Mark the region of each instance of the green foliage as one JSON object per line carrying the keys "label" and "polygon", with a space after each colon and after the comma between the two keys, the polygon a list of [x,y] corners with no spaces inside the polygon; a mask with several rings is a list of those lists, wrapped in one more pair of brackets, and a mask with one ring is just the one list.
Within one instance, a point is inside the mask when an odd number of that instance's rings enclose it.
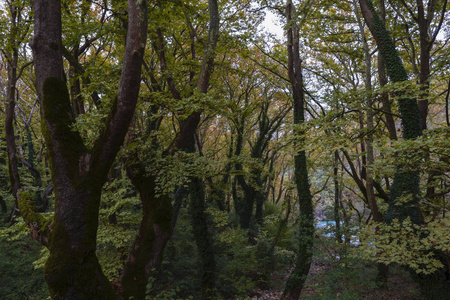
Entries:
{"label": "green foliage", "polygon": [[[231,214],[208,207],[207,212],[214,235],[214,246],[217,265],[217,292],[220,299],[233,297],[244,298],[253,293],[257,287],[280,287],[285,283],[281,280],[272,281],[271,276],[272,272],[282,275],[282,270],[287,268],[294,262],[295,252],[281,247],[276,247],[273,254],[269,255],[268,251],[271,245],[273,237],[263,230],[254,243],[249,243],[248,231],[240,229],[238,224]],[[173,238],[169,242],[165,252],[165,258],[161,269],[154,278],[150,278],[150,283],[147,288],[149,299],[164,299],[162,297],[169,299],[186,299],[199,297],[195,291],[200,291],[200,282],[197,275],[200,271],[199,259],[192,234],[188,211],[182,208],[180,214]],[[269,230],[276,231],[278,221],[269,221],[266,216]],[[292,236],[287,229],[280,241],[291,239],[292,244]]]}
{"label": "green foliage", "polygon": [[190,224],[190,219],[186,209],[182,208],[180,211],[176,227],[172,238],[168,243],[164,255],[164,260],[160,270],[150,280],[151,285],[147,290],[147,297],[154,300],[159,293],[170,291],[177,291],[176,298],[184,299],[193,296],[194,299],[200,298],[201,284],[199,279],[200,269],[199,259]]}
{"label": "green foliage", "polygon": [[124,263],[127,258],[127,254],[136,234],[141,218],[141,204],[139,199],[135,193],[133,188],[128,179],[117,179],[107,184],[103,187],[102,200],[102,205],[100,211],[100,222],[98,231],[97,254],[106,276],[112,281],[117,280],[123,267]]}
{"label": "green foliage", "polygon": [[[219,278],[218,279],[219,292],[227,297],[233,296],[244,297],[253,291],[257,287],[266,287],[274,286],[275,282],[271,282],[271,276],[272,272],[281,270],[293,262],[294,252],[281,247],[275,247],[274,252],[270,253],[273,242],[273,238],[278,228],[279,220],[272,215],[264,217],[264,225],[256,239],[256,244],[248,244],[248,232],[236,226],[231,220],[227,213],[210,208],[208,211],[213,220],[215,231],[215,246],[218,259]],[[279,241],[279,245],[292,243],[292,237],[289,230],[284,230]]]}
{"label": "green foliage", "polygon": [[[375,262],[402,264],[426,275],[442,266],[432,250],[448,254],[448,218],[440,218],[448,210],[450,131],[444,124],[444,99],[448,78],[449,48],[445,41],[436,41],[428,99],[430,103],[429,130],[414,140],[391,141],[387,137],[384,108],[378,97],[384,93],[389,94],[394,118],[398,122],[399,104],[415,104],[411,100],[423,94],[422,87],[411,81],[399,82],[379,88],[374,80],[372,91],[362,91],[365,78],[361,39],[366,37],[374,66],[379,52],[369,33],[361,35],[352,2],[318,1],[310,10],[298,9],[298,20],[304,21],[301,27],[301,54],[305,69],[307,123],[292,126],[292,116],[283,114],[292,108],[285,67],[287,60],[284,42],[257,33],[265,11],[250,1],[220,1],[221,31],[214,70],[207,95],[195,92],[196,79],[204,51],[208,22],[207,1],[197,1],[155,1],[150,8],[149,38],[153,43],[146,50],[139,105],[136,111],[135,130],[136,139],[125,147],[117,164],[122,170],[134,154],[145,166],[145,171],[157,177],[157,194],[171,194],[176,186],[189,184],[187,177],[212,179],[207,192],[223,195],[225,211],[215,210],[211,201],[207,203],[208,224],[214,234],[214,250],[218,265],[217,292],[219,298],[248,297],[258,288],[276,288],[282,286],[296,259],[298,227],[292,228],[298,217],[298,206],[293,204],[290,218],[282,228],[275,247],[275,238],[282,223],[288,197],[293,199],[292,158],[302,150],[306,150],[312,193],[319,191],[315,208],[319,213],[333,199],[331,158],[335,151],[349,153],[349,161],[338,162],[338,179],[342,195],[341,213],[357,225],[371,216],[362,191],[345,169],[353,162],[364,186],[363,170],[367,149],[362,149],[368,133],[365,115],[369,109],[374,111],[375,164],[370,167],[376,181],[386,192],[393,176],[400,172],[417,172],[413,179],[421,185],[415,202],[428,221],[422,226],[414,225],[407,220],[386,225],[370,223],[361,233],[343,228],[344,234],[361,238],[361,245],[356,248],[357,256],[351,256],[352,247],[335,243],[333,238],[320,238],[314,254],[320,263],[333,265],[322,277],[316,297],[328,299],[356,299],[363,288],[373,286]],[[100,132],[117,91],[128,16],[125,1],[63,1],[64,46],[69,52],[93,40],[92,44],[77,57],[83,71],[73,77],[65,65],[69,87],[79,78],[81,85],[81,95],[86,113],[78,115],[75,121],[65,118],[66,131],[62,140],[79,132],[86,147],[91,147]],[[110,280],[117,280],[139,226],[142,208],[138,195],[122,171],[114,172],[103,190],[97,239],[97,253],[104,272]],[[147,289],[147,299],[200,299],[200,265],[186,199],[173,237],[167,247],[162,268],[151,277]],[[48,256],[48,250],[32,246],[25,223],[20,221],[0,233],[1,298],[21,299],[38,294],[35,283]],[[403,59],[404,69],[398,68],[399,57],[393,57],[392,44],[384,56],[397,64],[388,64],[391,77],[397,81],[418,72],[414,50],[418,50],[418,36],[410,16],[401,8],[394,12],[392,2],[387,11],[387,27]],[[30,131],[34,137],[36,166],[45,182],[49,182],[45,148],[36,117],[31,115],[36,97],[33,79],[26,68],[17,86],[19,96],[15,123],[18,151],[25,154],[25,115],[30,113]],[[232,179],[242,175],[250,186],[278,204],[265,203],[264,220],[251,234],[239,228],[237,216],[233,214]],[[171,156],[164,151],[179,132],[181,124],[192,111],[201,111],[202,120],[197,132],[198,145],[203,155],[181,153]],[[24,25],[13,28],[7,4],[0,5],[2,62],[13,47],[8,37],[20,38],[19,44],[30,36],[32,12],[25,2],[14,0],[22,9]],[[1,131],[0,176],[3,196],[10,210],[15,200],[9,191],[3,128]],[[25,165],[19,166],[22,185],[32,192],[42,192]],[[270,137],[266,133],[267,144],[259,157],[253,154],[263,146],[257,143],[265,124],[274,126],[278,119],[280,124]],[[166,70],[161,66],[157,30],[161,29],[166,58]],[[28,45],[20,49],[18,69],[31,58]],[[49,116],[58,124],[72,109],[65,107]],[[259,1],[279,12],[283,11],[284,1]],[[182,99],[174,99],[166,81],[170,75]],[[408,204],[412,198],[409,193],[400,193],[395,204]],[[388,203],[377,197],[380,213],[387,214]],[[237,133],[242,134],[242,152],[236,156]],[[2,96],[6,69],[0,68]],[[101,106],[93,105],[93,92],[98,93]],[[153,121],[158,129],[149,133],[149,121]],[[13,282],[24,281],[23,288],[12,287]],[[241,197],[245,194],[238,184],[236,195]],[[374,97],[372,108],[367,105],[368,97]],[[242,170],[233,169],[232,165],[242,165]],[[406,24],[412,29],[406,36]],[[299,4],[309,8],[309,1]],[[28,270],[26,263],[38,270]],[[412,181],[406,175],[405,185]],[[431,24],[436,27],[437,18]]]}
{"label": "green foliage", "polygon": [[362,231],[360,236],[361,240],[360,253],[361,257],[368,260],[388,264],[395,263],[409,267],[417,273],[430,274],[444,266],[441,261],[436,255],[436,250],[446,253],[450,253],[450,237],[448,234],[450,227],[450,217],[433,220],[423,225],[413,224],[409,218],[401,222],[396,220],[389,224],[385,224],[369,223],[367,227]]}
{"label": "green foliage", "polygon": [[41,258],[39,252],[42,247],[39,243],[32,239],[24,222],[19,220],[16,224],[8,228],[0,228],[0,280],[3,284],[0,284],[0,298],[5,299],[32,299],[41,300],[48,299],[49,295],[45,281],[42,269],[35,270],[33,263]]}
{"label": "green foliage", "polygon": [[[404,286],[399,286],[397,275],[407,282],[408,286],[408,291],[403,291],[411,295],[417,296],[418,292],[407,272],[403,272],[396,266],[390,266],[391,277],[397,277],[389,285],[387,289],[382,288],[377,281],[377,276],[378,272],[376,264],[368,261],[360,255],[360,246],[355,246],[349,243],[339,243],[332,237],[326,237],[322,234],[325,234],[335,229],[332,227],[318,230],[321,236],[314,241],[315,246],[314,256],[314,271],[319,273],[319,275],[311,275],[314,277],[307,280],[307,287],[315,292],[304,297],[306,299],[362,299],[374,297],[382,297],[378,293],[384,294],[388,290],[396,289],[401,290]],[[401,296],[393,291],[392,295]]]}

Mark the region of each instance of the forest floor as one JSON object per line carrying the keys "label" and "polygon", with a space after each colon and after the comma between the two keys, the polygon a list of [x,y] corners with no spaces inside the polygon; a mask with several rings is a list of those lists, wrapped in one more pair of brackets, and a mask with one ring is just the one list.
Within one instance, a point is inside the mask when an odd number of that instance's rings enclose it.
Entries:
{"label": "forest floor", "polygon": [[[338,256],[329,255],[330,252],[324,255],[323,252],[317,251],[318,255],[313,257],[313,262],[304,288],[301,295],[300,299],[361,299],[384,300],[422,300],[417,286],[411,278],[410,274],[399,266],[394,266],[390,267],[388,281],[383,287],[379,287],[375,282],[377,271],[376,265],[353,260],[340,260]],[[265,300],[280,299],[282,292],[281,288],[274,288],[270,290],[257,290],[255,296],[246,299],[257,300]],[[274,276],[284,276],[284,278],[278,278],[279,282],[286,280],[289,275],[289,270],[283,273]]]}

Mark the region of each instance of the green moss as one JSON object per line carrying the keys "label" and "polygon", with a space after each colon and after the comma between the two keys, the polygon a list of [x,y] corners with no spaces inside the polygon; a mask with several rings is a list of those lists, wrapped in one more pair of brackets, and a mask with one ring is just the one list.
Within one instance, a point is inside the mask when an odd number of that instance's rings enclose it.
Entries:
{"label": "green moss", "polygon": [[[52,225],[52,232],[51,241],[49,246],[50,254],[44,269],[47,281],[52,298],[57,299],[76,297],[86,299],[114,299],[114,293],[109,282],[103,273],[95,253],[101,188],[106,176],[99,176],[98,171],[94,173],[79,169],[82,164],[90,164],[88,150],[85,146],[79,133],[73,130],[73,119],[68,90],[65,82],[57,78],[52,77],[45,80],[43,90],[44,94],[43,105],[42,131],[44,135],[49,155],[51,172],[54,183],[63,181],[64,194],[66,210],[73,210],[70,215],[55,215]],[[81,222],[86,231],[80,230],[79,234],[70,235],[65,226],[67,222]],[[61,195],[58,194],[58,188],[55,188],[56,196],[56,207],[60,208]],[[81,158],[87,160],[82,162]]]}
{"label": "green moss", "polygon": [[[69,94],[65,82],[55,77],[50,77],[45,80],[43,88],[44,95],[43,104],[43,111],[44,117],[41,122],[42,130],[47,145],[51,166],[52,178],[56,178],[56,173],[63,170],[67,170],[67,174],[72,177],[78,175],[78,167],[79,157],[83,154],[87,152],[86,148],[79,133],[72,129],[73,121]],[[59,156],[63,156],[63,162],[54,160]]]}
{"label": "green moss", "polygon": [[84,247],[78,247],[78,249],[72,249],[70,237],[63,224],[55,217],[52,225],[53,229],[52,241],[50,245],[50,255],[44,267],[45,276],[52,299],[65,299],[75,297],[82,299],[115,299],[115,295],[109,282],[103,273],[95,253],[95,247],[91,249]]}
{"label": "green moss", "polygon": [[48,226],[52,220],[47,220],[45,217],[38,213],[36,213],[36,208],[33,195],[26,191],[20,191],[18,194],[18,202],[20,214],[27,224],[33,224],[37,227],[39,232],[43,234],[48,234]]}

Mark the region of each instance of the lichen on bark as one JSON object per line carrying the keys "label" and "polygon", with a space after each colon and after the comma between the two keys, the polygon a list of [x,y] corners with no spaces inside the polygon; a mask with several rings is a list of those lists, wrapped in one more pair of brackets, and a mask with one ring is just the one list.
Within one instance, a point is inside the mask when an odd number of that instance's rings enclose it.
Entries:
{"label": "lichen on bark", "polygon": [[18,192],[18,205],[20,213],[25,222],[29,228],[33,238],[40,242],[43,246],[48,246],[49,242],[49,238],[51,233],[51,220],[47,219],[42,215],[36,212],[36,207],[33,195],[27,191],[22,190]]}

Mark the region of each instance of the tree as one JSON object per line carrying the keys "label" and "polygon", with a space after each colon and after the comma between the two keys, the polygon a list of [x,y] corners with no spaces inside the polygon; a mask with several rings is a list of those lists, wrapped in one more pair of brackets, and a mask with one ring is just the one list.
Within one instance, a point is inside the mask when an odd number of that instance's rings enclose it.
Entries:
{"label": "tree", "polygon": [[[418,0],[413,3],[408,3],[405,1],[400,1],[399,6],[403,7],[411,18],[417,25],[419,33],[419,42],[420,68],[418,71],[420,87],[422,92],[419,96],[418,106],[421,118],[421,126],[422,130],[427,130],[427,121],[429,101],[428,99],[429,95],[431,68],[432,50],[436,40],[444,21],[447,8],[448,0],[440,1],[426,1]],[[413,32],[408,32],[410,27],[406,24],[407,35],[411,36],[407,38],[413,39]],[[397,7],[396,11],[404,21],[406,17],[400,13],[400,8]],[[413,54],[412,60],[416,59]],[[413,43],[410,46],[415,47]]]}
{"label": "tree", "polygon": [[50,162],[51,174],[56,197],[55,212],[53,219],[48,221],[33,211],[33,206],[30,202],[31,195],[23,190],[20,194],[19,207],[21,214],[29,226],[32,235],[51,251],[45,266],[45,276],[52,298],[57,299],[85,298],[106,299],[113,299],[116,295],[111,285],[103,273],[95,253],[101,189],[107,177],[110,168],[123,141],[134,112],[140,86],[140,72],[146,40],[147,24],[146,1],[128,1],[128,15],[129,19],[126,46],[119,89],[103,131],[90,150],[85,146],[79,132],[72,130],[73,118],[68,89],[64,80],[62,53],[61,2],[56,0],[34,2],[34,37],[32,43],[34,58],[37,90],[41,105],[42,126]]}
{"label": "tree", "polygon": [[[309,272],[313,252],[314,216],[312,199],[308,177],[308,172],[306,156],[306,151],[300,148],[296,153],[294,157],[294,165],[295,179],[299,201],[300,210],[299,231],[299,246],[297,255],[296,264],[286,283],[286,287],[281,299],[299,299],[302,290]],[[294,7],[291,0],[288,0],[286,6],[286,15],[288,27],[288,42],[287,46],[288,58],[288,72],[292,87],[294,112],[294,125],[296,125],[294,132],[298,135],[299,145],[296,146],[301,148],[304,134],[300,126],[305,122],[304,111],[305,102],[304,97],[303,77],[300,57],[299,40],[299,30],[297,21],[294,19],[296,15]]]}
{"label": "tree", "polygon": [[[397,171],[394,176],[393,182],[390,193],[389,209],[385,217],[387,222],[391,222],[396,219],[402,221],[409,217],[413,224],[420,225],[424,224],[424,219],[420,207],[420,179],[418,171],[410,170],[402,170],[402,166],[397,166]],[[386,63],[388,75],[393,82],[405,82],[408,80],[406,72],[400,57],[390,36],[375,10],[370,0],[360,0],[359,2],[364,19],[376,41],[381,55]],[[407,95],[403,92],[399,92],[398,96],[399,108],[402,122],[403,138],[407,140],[415,139],[422,135],[422,129],[418,105],[416,99]],[[431,298],[438,298],[448,293],[448,286],[444,269],[429,275],[423,275],[419,276],[419,282],[424,295]],[[437,253],[439,258],[442,254]]]}
{"label": "tree", "polygon": [[[127,173],[133,184],[139,192],[144,211],[138,235],[134,242],[124,271],[121,277],[124,285],[125,295],[140,298],[145,297],[145,285],[151,273],[152,268],[156,268],[160,265],[164,248],[171,235],[175,222],[171,222],[171,217],[176,220],[178,211],[172,211],[171,199],[168,194],[157,195],[156,191],[158,178],[151,166],[146,166],[153,163],[154,159],[149,159],[147,154],[140,154],[147,159],[139,159],[139,149],[131,155],[130,163],[127,167]],[[165,40],[166,29],[170,32],[174,28],[163,28],[164,22],[157,25],[151,35],[152,43],[157,56],[162,74],[162,79],[158,82],[155,75],[150,72],[149,77],[146,81],[154,83],[154,90],[163,95],[165,90],[160,87],[167,83],[168,91],[176,104],[186,100],[182,97],[200,96],[208,92],[209,82],[213,68],[217,42],[219,34],[219,8],[216,0],[208,0],[209,18],[208,38],[204,46],[204,53],[197,79],[198,84],[194,85],[195,69],[188,69],[189,78],[185,81],[190,85],[184,90],[179,90],[183,83],[176,80],[173,75],[177,72],[176,68],[171,69],[169,64],[172,59],[176,62],[177,58],[167,57],[169,52]],[[188,191],[190,195],[190,210],[193,230],[203,269],[202,276],[203,298],[213,297],[215,281],[215,261],[211,235],[207,222],[205,196],[203,182],[197,175],[186,176],[188,180]],[[163,152],[163,156],[184,155],[179,152],[196,153],[195,140],[196,131],[201,120],[201,111],[196,109],[187,116],[179,125],[179,130],[170,144]],[[194,39],[196,35],[195,30],[192,26],[187,7],[173,7],[174,11],[180,8],[190,31],[192,60],[196,60]],[[159,125],[151,120],[147,120],[147,138],[156,133]],[[158,109],[158,105],[154,105],[148,110],[149,119]],[[156,14],[163,12],[166,7],[173,4],[163,4],[155,10]],[[151,140],[153,150],[164,147],[155,140]],[[174,44],[175,51],[181,51],[181,57],[187,60],[183,49],[178,49],[178,44]],[[137,132],[130,132],[129,142],[133,142],[137,137]],[[174,208],[179,208],[178,202],[175,198]],[[173,113],[183,114],[181,110]],[[175,36],[175,40],[179,43],[179,39]]]}
{"label": "tree", "polygon": [[32,63],[24,63],[19,69],[19,55],[20,48],[29,32],[30,26],[30,20],[24,19],[26,8],[25,3],[21,2],[6,1],[10,17],[8,32],[8,39],[4,41],[4,48],[0,49],[6,61],[7,75],[6,108],[5,129],[8,159],[9,176],[13,194],[15,199],[15,204],[10,219],[12,220],[18,207],[17,198],[18,200],[18,192],[21,186],[18,165],[16,141],[16,137],[13,123],[15,114],[16,98],[18,98],[16,85],[24,69]]}

